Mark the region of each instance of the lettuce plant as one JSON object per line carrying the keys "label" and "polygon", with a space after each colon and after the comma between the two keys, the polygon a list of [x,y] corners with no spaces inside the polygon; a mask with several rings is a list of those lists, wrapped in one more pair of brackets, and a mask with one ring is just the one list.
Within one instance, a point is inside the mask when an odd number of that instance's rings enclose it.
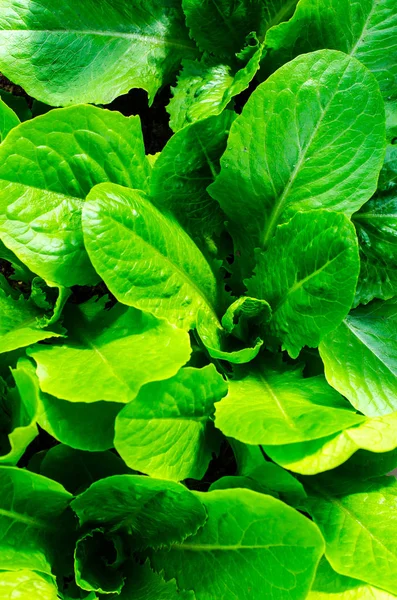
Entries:
{"label": "lettuce plant", "polygon": [[[397,598],[396,484],[397,452],[397,8],[395,0],[84,0],[1,0],[0,5],[0,71],[26,95],[0,94],[0,598],[27,600],[360,600]],[[153,101],[172,130],[156,155],[144,149],[148,127],[154,135]],[[133,105],[118,113],[111,101],[137,87],[149,97],[144,126]],[[135,91],[122,99],[134,105]]]}

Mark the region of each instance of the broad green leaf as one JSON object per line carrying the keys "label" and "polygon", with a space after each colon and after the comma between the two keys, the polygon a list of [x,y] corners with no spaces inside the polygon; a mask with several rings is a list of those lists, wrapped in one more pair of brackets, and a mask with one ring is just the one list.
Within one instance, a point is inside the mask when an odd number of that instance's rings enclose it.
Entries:
{"label": "broad green leaf", "polygon": [[[36,424],[38,408],[36,398],[33,396],[21,397],[17,387],[4,390],[4,396],[2,399],[0,391],[0,407],[1,413],[0,420],[1,434],[5,436],[7,441],[0,439],[0,447],[1,451],[0,464],[7,464],[16,465],[30,443],[34,440],[38,433]],[[18,369],[12,371],[16,384],[18,384]]]}
{"label": "broad green leaf", "polygon": [[135,397],[141,386],[146,383],[172,377],[190,358],[190,345],[187,333],[138,310],[118,304],[108,311],[104,310],[107,296],[96,302],[92,300],[78,306],[69,306],[65,311],[64,323],[68,331],[68,337],[63,344],[55,345],[37,345],[27,351],[37,364],[37,373],[42,391],[64,400],[75,402],[86,402],[109,401],[121,403],[128,403]]}
{"label": "broad green leaf", "polygon": [[397,298],[385,302],[376,301],[364,307],[360,307],[351,312],[339,327],[324,338],[320,345],[320,352],[325,368],[325,374],[329,383],[342,394],[347,397],[353,406],[366,415],[371,416],[385,415],[397,410],[397,342],[396,338],[397,316]]}
{"label": "broad green leaf", "polygon": [[15,94],[5,91],[7,90],[0,89],[0,97],[3,102],[9,106],[16,115],[21,122],[28,120],[32,118],[32,112],[29,108],[27,100],[24,96],[16,96]]}
{"label": "broad green leaf", "polygon": [[90,106],[78,106],[53,111],[22,124],[12,130],[0,148],[0,238],[29,269],[50,283],[69,287],[73,285],[92,284],[98,280],[84,248],[81,227],[81,212],[83,201],[90,190],[96,184],[108,181],[131,187],[146,189],[150,168],[145,155],[139,117],[124,117],[120,113],[108,111]]}
{"label": "broad green leaf", "polygon": [[12,571],[4,571],[0,572],[0,599],[5,600],[58,600],[57,588],[55,582],[50,578],[43,575],[27,569]]}
{"label": "broad green leaf", "polygon": [[288,444],[321,438],[364,421],[364,417],[357,415],[343,398],[330,387],[322,376],[303,379],[301,370],[273,369],[260,362],[254,367],[236,369],[234,378],[229,381],[229,390],[227,396],[216,405],[216,425],[224,434],[247,444],[256,445],[260,444],[275,445]]}
{"label": "broad green leaf", "polygon": [[246,282],[249,295],[268,300],[272,310],[272,319],[268,327],[275,343],[282,344],[282,349],[287,350],[291,357],[296,358],[303,346],[317,347],[322,338],[339,325],[348,312],[353,302],[359,270],[358,244],[353,225],[344,215],[327,211],[318,210],[295,214],[289,222],[278,227],[275,236],[270,242],[267,252],[258,254],[258,261],[254,277]]}
{"label": "broad green leaf", "polygon": [[186,17],[186,22],[190,30],[191,35],[201,49],[218,56],[232,56],[239,51],[243,45],[246,35],[253,31],[262,37],[267,29],[277,24],[289,16],[296,4],[297,0],[273,0],[267,3],[260,0],[239,0],[231,2],[227,0],[182,0],[182,4]]}
{"label": "broad green leaf", "polygon": [[179,587],[194,590],[197,600],[218,600],[223,597],[233,600],[250,600],[261,597],[282,600],[292,597],[297,600],[306,598],[315,574],[316,567],[323,552],[323,541],[315,525],[303,516],[277,499],[248,490],[237,489],[195,494],[205,505],[209,520],[197,534],[186,539],[184,543],[175,545],[169,550],[152,553],[151,558],[152,565],[159,571],[164,571],[167,578],[175,577]]}
{"label": "broad green leaf", "polygon": [[55,482],[30,472],[14,467],[0,467],[0,569],[17,571],[21,569],[30,569],[50,574],[55,566],[54,562],[57,552],[62,553],[62,541],[65,536],[66,532],[63,528],[63,516],[72,496],[66,492],[62,486]]}
{"label": "broad green leaf", "polygon": [[124,474],[129,472],[128,468],[118,456],[109,451],[97,452],[87,452],[76,450],[66,445],[59,444],[47,451],[40,465],[40,474],[56,481],[63,485],[67,491],[76,495],[86,489],[94,482],[113,475]]}
{"label": "broad green leaf", "polygon": [[92,190],[83,209],[83,225],[85,244],[93,265],[111,291],[119,301],[164,318],[181,328],[188,329],[195,325],[198,311],[202,309],[210,320],[217,320],[215,309],[217,299],[216,280],[208,263],[195,244],[171,215],[162,213],[139,192],[112,185],[101,185]]}
{"label": "broad green leaf", "polygon": [[276,462],[287,469],[301,474],[312,475],[333,469],[346,461],[356,452],[360,449],[376,453],[387,453],[397,448],[397,412],[381,417],[366,418],[362,424],[348,428],[345,430],[330,436],[310,441],[279,446],[270,446],[264,445],[264,451]]}
{"label": "broad green leaf", "polygon": [[168,210],[172,212],[181,224],[194,238],[211,235],[221,227],[225,217],[219,207],[218,203],[211,198],[205,189],[213,182],[219,171],[219,160],[225,149],[228,134],[235,115],[232,111],[226,111],[219,116],[211,117],[198,123],[193,124],[172,136],[157,160],[153,169],[150,184],[150,195],[153,202],[160,210]]}
{"label": "broad green leaf", "polygon": [[252,340],[251,346],[243,345],[234,338],[228,335],[226,331],[217,323],[215,324],[207,319],[205,314],[200,311],[198,315],[196,327],[199,338],[212,358],[228,361],[233,364],[242,364],[247,363],[254,359],[258,354],[263,344],[263,340],[258,337]]}
{"label": "broad green leaf", "polygon": [[0,69],[8,78],[22,86],[29,95],[53,106],[83,103],[105,104],[134,87],[147,90],[151,102],[159,88],[166,83],[177,69],[182,58],[195,54],[194,43],[189,39],[179,2],[172,0],[162,3],[156,0],[105,2],[99,11],[96,0],[71,0],[58,6],[55,11],[53,0],[39,0],[33,4],[28,0],[6,0],[1,3],[0,16]]}
{"label": "broad green leaf", "polygon": [[146,563],[142,565],[135,563],[130,563],[127,567],[129,575],[126,580],[124,587],[118,599],[120,600],[196,600],[193,591],[179,591],[176,586],[175,580],[165,581],[162,576],[152,571],[147,561]]}
{"label": "broad green leaf", "polygon": [[113,533],[123,532],[132,538],[135,552],[149,547],[160,548],[173,543],[180,543],[189,535],[196,533],[206,520],[206,513],[204,507],[196,496],[182,485],[177,483],[150,478],[138,475],[117,475],[95,482],[91,487],[72,502],[72,508],[76,513],[82,526],[88,523],[92,526],[111,528]]}
{"label": "broad green leaf", "polygon": [[227,384],[212,364],[201,369],[189,368],[181,369],[175,376],[167,380],[148,384],[142,387],[136,398],[119,413],[116,419],[114,446],[128,466],[151,476],[179,481],[189,478],[201,479],[205,473],[212,456],[218,445],[213,426],[214,403],[219,401],[227,392]]}
{"label": "broad green leaf", "polygon": [[281,24],[269,31],[266,36],[266,45],[270,49],[267,62],[273,69],[286,62],[299,54],[322,48],[340,50],[361,61],[376,76],[385,101],[395,102],[397,93],[397,13],[394,0],[300,0],[294,15],[290,21]]}
{"label": "broad green leaf", "polygon": [[324,557],[320,562],[312,588],[307,600],[393,600],[397,597],[356,579],[350,577],[346,577],[335,572]]}
{"label": "broad green leaf", "polygon": [[307,509],[320,529],[326,542],[326,556],[333,569],[342,575],[357,578],[373,586],[381,588],[393,594],[397,594],[397,538],[394,534],[397,524],[396,514],[397,492],[397,480],[391,476],[361,482],[356,480],[347,494],[341,489],[337,492],[328,488],[327,481],[335,488],[332,478],[320,476],[316,478],[305,478],[304,483],[308,494]]}
{"label": "broad green leaf", "polygon": [[88,591],[94,591],[102,594],[119,594],[123,588],[124,580],[122,570],[119,568],[125,558],[123,550],[123,542],[121,537],[110,532],[108,533],[101,529],[90,529],[88,532],[83,534],[76,543],[74,558],[76,583],[81,588]]}
{"label": "broad green leaf", "polygon": [[52,328],[49,330],[42,327],[47,323],[42,323],[43,311],[38,308],[31,300],[25,300],[24,296],[10,295],[0,283],[0,353],[10,352],[49,338],[58,337],[63,335]]}
{"label": "broad green leaf", "polygon": [[263,483],[256,480],[248,476],[226,476],[222,477],[211,484],[208,491],[210,492],[219,490],[242,489],[246,489],[263,494],[266,494],[279,499],[278,493],[269,488]]}
{"label": "broad green leaf", "polygon": [[31,361],[25,358],[20,358],[14,374],[19,393],[24,402],[36,402],[38,406],[38,413],[37,420],[40,426],[57,440],[76,449],[94,452],[106,450],[113,447],[114,425],[116,416],[123,406],[123,404],[112,402],[97,402],[88,404],[84,402],[70,402],[62,400],[41,392],[35,368]]}
{"label": "broad green leaf", "polygon": [[349,216],[360,208],[374,193],[385,150],[385,131],[383,103],[376,80],[357,60],[332,50],[324,50],[300,56],[281,68],[257,88],[232,126],[227,149],[221,160],[221,172],[214,184],[209,187],[209,192],[220,204],[230,221],[230,229],[234,236],[238,250],[250,259],[254,247],[267,247],[278,223],[285,220],[297,211],[326,208],[342,212]]}
{"label": "broad green leaf", "polygon": [[257,48],[246,64],[241,61],[232,66],[226,61],[219,63],[214,57],[205,55],[199,60],[184,60],[182,64],[182,70],[178,77],[177,84],[173,89],[173,96],[167,108],[170,117],[170,127],[176,132],[188,125],[209,117],[213,115],[219,115],[229,104],[233,98],[248,88],[260,66],[260,61],[264,51],[263,44],[256,43]]}
{"label": "broad green leaf", "polygon": [[10,131],[20,123],[19,119],[13,110],[0,98],[0,143],[2,142]]}
{"label": "broad green leaf", "polygon": [[353,217],[359,241],[360,250],[361,268],[356,297],[356,303],[367,303],[374,298],[389,299],[397,294],[397,246],[396,242],[397,236],[397,146],[389,145],[387,149],[385,162],[381,172],[378,188],[376,195],[368,202]]}

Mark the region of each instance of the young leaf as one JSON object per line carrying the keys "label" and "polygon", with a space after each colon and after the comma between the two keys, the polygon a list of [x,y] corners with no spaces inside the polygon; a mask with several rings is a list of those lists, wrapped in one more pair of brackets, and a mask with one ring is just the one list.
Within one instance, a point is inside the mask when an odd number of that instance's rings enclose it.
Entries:
{"label": "young leaf", "polygon": [[17,126],[20,122],[17,116],[13,110],[0,98],[0,144],[11,130],[12,129]]}
{"label": "young leaf", "polygon": [[34,303],[29,300],[25,300],[23,296],[10,295],[0,283],[0,353],[4,353],[19,349],[49,338],[58,337],[63,335],[52,328],[50,330],[43,328],[48,324],[40,322],[44,312],[38,308]]}
{"label": "young leaf", "polygon": [[397,228],[397,146],[389,145],[387,149],[385,161],[381,173],[377,192],[374,197],[361,208],[353,217],[359,241],[360,250],[361,268],[355,302],[365,304],[374,298],[389,299],[397,294],[397,270],[395,266],[397,262],[397,248],[396,244]]}
{"label": "young leaf", "polygon": [[76,582],[80,588],[89,591],[94,591],[102,594],[119,594],[124,586],[124,577],[119,567],[125,559],[123,549],[123,542],[120,536],[114,535],[107,533],[101,529],[88,530],[89,531],[81,536],[76,544],[75,553],[75,576]]}
{"label": "young leaf", "polygon": [[285,369],[275,370],[260,362],[254,367],[236,370],[237,378],[229,380],[229,393],[216,407],[216,426],[227,436],[252,445],[264,444],[271,445],[288,444],[321,438],[364,421],[364,417],[357,415],[342,398],[330,387],[322,376],[303,379],[300,370],[289,370]]}
{"label": "young leaf", "polygon": [[54,562],[57,551],[62,554],[62,540],[67,532],[63,528],[63,516],[72,497],[57,483],[33,473],[15,467],[0,467],[0,487],[2,491],[0,499],[0,570],[8,570],[31,569],[50,575],[55,566]]}
{"label": "young leaf", "polygon": [[304,484],[309,497],[307,505],[309,511],[322,533],[326,542],[326,556],[334,570],[345,576],[357,578],[369,584],[383,589],[393,594],[397,594],[397,546],[394,531],[396,527],[396,513],[397,483],[395,478],[385,477],[362,482],[356,481],[351,485],[351,489],[347,494],[341,490],[337,493],[328,487],[328,482],[333,483],[333,478],[320,476],[316,478],[305,478]]}
{"label": "young leaf", "polygon": [[223,360],[227,361],[233,364],[242,364],[247,363],[254,359],[258,354],[263,344],[263,340],[258,337],[252,341],[251,347],[241,347],[241,343],[237,344],[235,339],[231,338],[223,328],[219,324],[215,324],[207,319],[205,314],[200,311],[198,315],[196,327],[198,336],[208,352],[211,358]]}
{"label": "young leaf", "polygon": [[20,395],[24,403],[30,402],[37,403],[38,409],[37,421],[42,428],[59,441],[76,449],[95,452],[106,450],[113,447],[115,417],[124,405],[116,402],[97,402],[88,404],[83,402],[72,402],[64,401],[41,392],[35,368],[31,361],[25,358],[20,358],[13,374]]}
{"label": "young leaf", "polygon": [[245,36],[253,31],[262,37],[268,28],[273,26],[289,16],[298,0],[274,0],[266,4],[260,0],[239,0],[232,2],[228,0],[182,0],[182,4],[186,17],[186,22],[193,38],[197,43],[200,49],[211,53],[217,56],[232,56],[239,51],[243,45]]}
{"label": "young leaf", "polygon": [[181,328],[188,329],[195,325],[198,311],[202,309],[210,320],[217,321],[216,310],[217,296],[216,281],[208,263],[195,244],[171,215],[162,213],[149,202],[142,193],[113,185],[106,184],[95,187],[89,195],[83,211],[83,225],[85,244],[92,263],[110,290],[119,301],[164,318]]}
{"label": "young leaf", "polygon": [[173,543],[180,543],[189,535],[196,533],[206,520],[206,513],[204,507],[196,496],[180,484],[136,475],[120,475],[110,477],[94,483],[91,487],[72,502],[72,508],[76,513],[82,527],[87,523],[101,527],[111,528],[112,533],[123,532],[132,537],[135,550],[164,547]]}
{"label": "young leaf", "polygon": [[[86,402],[109,401],[121,403],[128,403],[135,397],[141,386],[148,382],[161,380],[173,376],[190,358],[190,345],[187,333],[138,310],[118,304],[108,311],[103,310],[107,297],[103,298],[97,302],[91,300],[79,306],[70,306],[65,312],[65,322],[68,332],[68,339],[60,345],[36,345],[27,352],[37,362],[37,373],[42,391],[64,400],[75,402]],[[65,364],[69,365],[66,372],[64,368]],[[131,356],[135,357],[131,363]]]}
{"label": "young leaf", "polygon": [[239,62],[232,66],[226,62],[219,63],[214,57],[205,55],[199,60],[184,60],[182,64],[182,70],[178,77],[176,88],[172,88],[173,96],[167,108],[170,117],[170,126],[174,132],[178,132],[183,127],[214,115],[219,115],[227,107],[234,97],[246,90],[258,71],[264,50],[263,45],[257,42],[255,51],[246,64]]}
{"label": "young leaf", "polygon": [[396,596],[367,584],[354,578],[346,577],[335,572],[324,557],[320,562],[312,588],[307,600],[395,600]]}
{"label": "young leaf", "polygon": [[312,475],[336,468],[347,460],[360,449],[376,453],[383,453],[390,452],[397,448],[397,412],[381,417],[368,418],[362,423],[330,436],[310,441],[279,446],[270,446],[264,445],[264,451],[276,462],[287,469],[301,474]]}
{"label": "young leaf", "polygon": [[359,411],[369,416],[385,415],[397,410],[397,343],[396,339],[397,309],[397,299],[392,299],[386,302],[376,301],[364,307],[360,307],[351,312],[339,327],[327,335],[320,344],[320,354],[325,366],[325,372],[328,382],[347,398]]}
{"label": "young leaf", "polygon": [[52,578],[26,569],[13,571],[4,571],[0,572],[0,587],[2,600],[33,600],[57,600],[59,598],[55,582]]}
{"label": "young leaf", "polygon": [[249,258],[253,248],[267,246],[278,223],[298,210],[327,208],[342,212],[349,216],[361,207],[374,193],[385,150],[385,131],[383,103],[376,80],[357,60],[335,51],[324,50],[298,57],[277,71],[252,94],[242,113],[232,125],[227,149],[221,160],[221,172],[214,184],[209,187],[209,192],[219,203],[231,222],[231,230],[237,243],[237,249]]}
{"label": "young leaf", "polygon": [[[248,600],[259,597],[281,599],[286,598],[286,592],[296,600],[305,599],[312,583],[318,562],[323,552],[323,541],[315,525],[293,509],[274,498],[244,489],[234,489],[195,494],[205,505],[209,518],[203,528],[180,544],[173,545],[170,550],[151,553],[151,561],[156,570],[165,572],[167,578],[175,577],[180,588],[193,589],[198,600],[217,600],[224,597]],[[237,568],[240,576],[235,576]]]}
{"label": "young leaf", "polygon": [[322,48],[340,50],[358,59],[376,76],[385,101],[395,101],[397,89],[397,65],[396,61],[397,45],[397,15],[394,0],[361,0],[357,2],[350,0],[300,0],[292,19],[273,28],[266,34],[266,44],[270,50],[266,63],[275,68],[299,54]]}
{"label": "young leaf", "polygon": [[176,588],[175,580],[165,581],[162,576],[152,571],[147,561],[143,565],[135,563],[130,563],[127,568],[130,575],[128,576],[123,589],[117,600],[155,600],[196,600],[193,591],[181,591]]}
{"label": "young leaf", "polygon": [[341,214],[318,210],[304,213],[297,213],[289,222],[278,227],[275,236],[270,242],[267,252],[258,254],[258,262],[254,277],[246,282],[249,294],[254,297],[262,298],[268,301],[272,309],[272,319],[269,325],[270,332],[277,343],[282,342],[282,349],[287,350],[291,357],[296,358],[303,346],[317,347],[323,337],[338,326],[347,314],[353,302],[359,270],[358,246],[354,228],[349,220]]}
{"label": "young leaf", "polygon": [[161,3],[156,0],[134,1],[121,0],[116,3],[105,3],[99,11],[96,0],[69,0],[67,4],[56,5],[53,0],[38,0],[33,6],[29,0],[5,0],[0,7],[0,69],[8,78],[22,86],[29,95],[53,106],[83,103],[105,104],[134,88],[144,88],[152,101],[158,89],[164,85],[178,68],[182,58],[195,55],[194,43],[189,39],[179,2],[172,0]]}
{"label": "young leaf", "polygon": [[219,171],[219,160],[225,149],[228,134],[235,115],[232,111],[226,111],[220,115],[209,118],[186,127],[171,138],[161,153],[153,168],[150,184],[150,196],[154,204],[161,210],[170,210],[181,224],[194,238],[207,237],[220,229],[225,218],[217,202],[210,197],[206,190],[209,184],[213,182]]}
{"label": "young leaf", "polygon": [[150,168],[145,156],[139,117],[125,117],[116,112],[112,112],[90,106],[79,106],[66,109],[56,110],[15,127],[0,147],[0,237],[7,247],[12,250],[24,264],[49,283],[69,286],[96,283],[98,279],[84,249],[81,228],[81,212],[83,201],[91,188],[96,184],[108,181],[131,187],[146,189]]}
{"label": "young leaf", "polygon": [[215,410],[214,403],[219,401],[227,393],[227,384],[212,364],[201,369],[189,368],[181,369],[175,376],[168,380],[143,386],[134,401],[129,404],[117,415],[114,446],[128,466],[151,476],[179,481],[188,478],[200,479],[204,476],[213,453],[218,445],[213,426],[212,419]]}

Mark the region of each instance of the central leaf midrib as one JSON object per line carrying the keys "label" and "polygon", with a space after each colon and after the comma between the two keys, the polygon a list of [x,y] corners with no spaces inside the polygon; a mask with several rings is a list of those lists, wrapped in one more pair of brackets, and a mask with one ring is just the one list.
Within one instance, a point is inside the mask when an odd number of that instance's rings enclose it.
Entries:
{"label": "central leaf midrib", "polygon": [[289,193],[294,184],[298,174],[305,160],[311,146],[336,95],[339,91],[339,86],[350,64],[348,60],[345,68],[339,79],[338,85],[333,92],[323,108],[320,105],[321,115],[309,138],[305,147],[302,151],[293,170],[290,175],[281,195],[276,201],[267,221],[262,237],[262,248],[266,248],[271,237],[278,223],[279,218],[283,211],[287,202]]}
{"label": "central leaf midrib", "polygon": [[[168,263],[195,292],[204,302],[209,309],[212,315],[216,318],[216,322],[219,323],[218,317],[212,303],[204,292],[197,285],[184,270],[173,262],[169,257],[163,254],[154,246],[149,243],[134,230],[129,228],[128,226],[116,219],[114,215],[107,213],[107,218],[123,228],[140,241],[144,245],[148,247],[164,261]],[[205,260],[204,256],[202,260]]]}
{"label": "central leaf midrib", "polygon": [[10,510],[0,508],[0,517],[4,517],[32,527],[36,529],[41,529],[52,532],[58,532],[57,528],[50,525],[48,523],[37,518],[35,518]]}
{"label": "central leaf midrib", "polygon": [[106,37],[111,37],[141,41],[147,43],[148,41],[158,45],[170,46],[176,48],[193,51],[195,46],[193,44],[183,43],[170,38],[156,36],[129,32],[107,31],[100,30],[78,29],[22,29],[18,28],[16,29],[8,29],[0,31],[0,34],[10,32],[17,32],[30,34],[34,33],[77,35],[88,35]]}
{"label": "central leaf midrib", "polygon": [[288,414],[284,409],[284,408],[264,376],[258,373],[257,376],[260,382],[268,393],[269,393],[271,397],[274,401],[279,410],[284,417],[284,418],[292,429],[296,430],[297,426]]}

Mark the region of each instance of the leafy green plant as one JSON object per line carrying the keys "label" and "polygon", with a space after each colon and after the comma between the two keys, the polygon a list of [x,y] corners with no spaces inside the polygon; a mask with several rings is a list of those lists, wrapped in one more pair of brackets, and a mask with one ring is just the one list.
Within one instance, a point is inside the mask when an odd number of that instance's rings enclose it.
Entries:
{"label": "leafy green plant", "polygon": [[[397,7],[394,0],[128,0],[106,1],[1,0],[0,7],[0,71],[19,88],[0,92],[0,599],[45,600],[331,600],[397,599],[396,478],[389,475],[397,466],[397,104]],[[166,134],[149,154],[148,133],[160,136],[156,113]],[[145,90],[148,106],[139,110],[142,96],[132,88]]]}

